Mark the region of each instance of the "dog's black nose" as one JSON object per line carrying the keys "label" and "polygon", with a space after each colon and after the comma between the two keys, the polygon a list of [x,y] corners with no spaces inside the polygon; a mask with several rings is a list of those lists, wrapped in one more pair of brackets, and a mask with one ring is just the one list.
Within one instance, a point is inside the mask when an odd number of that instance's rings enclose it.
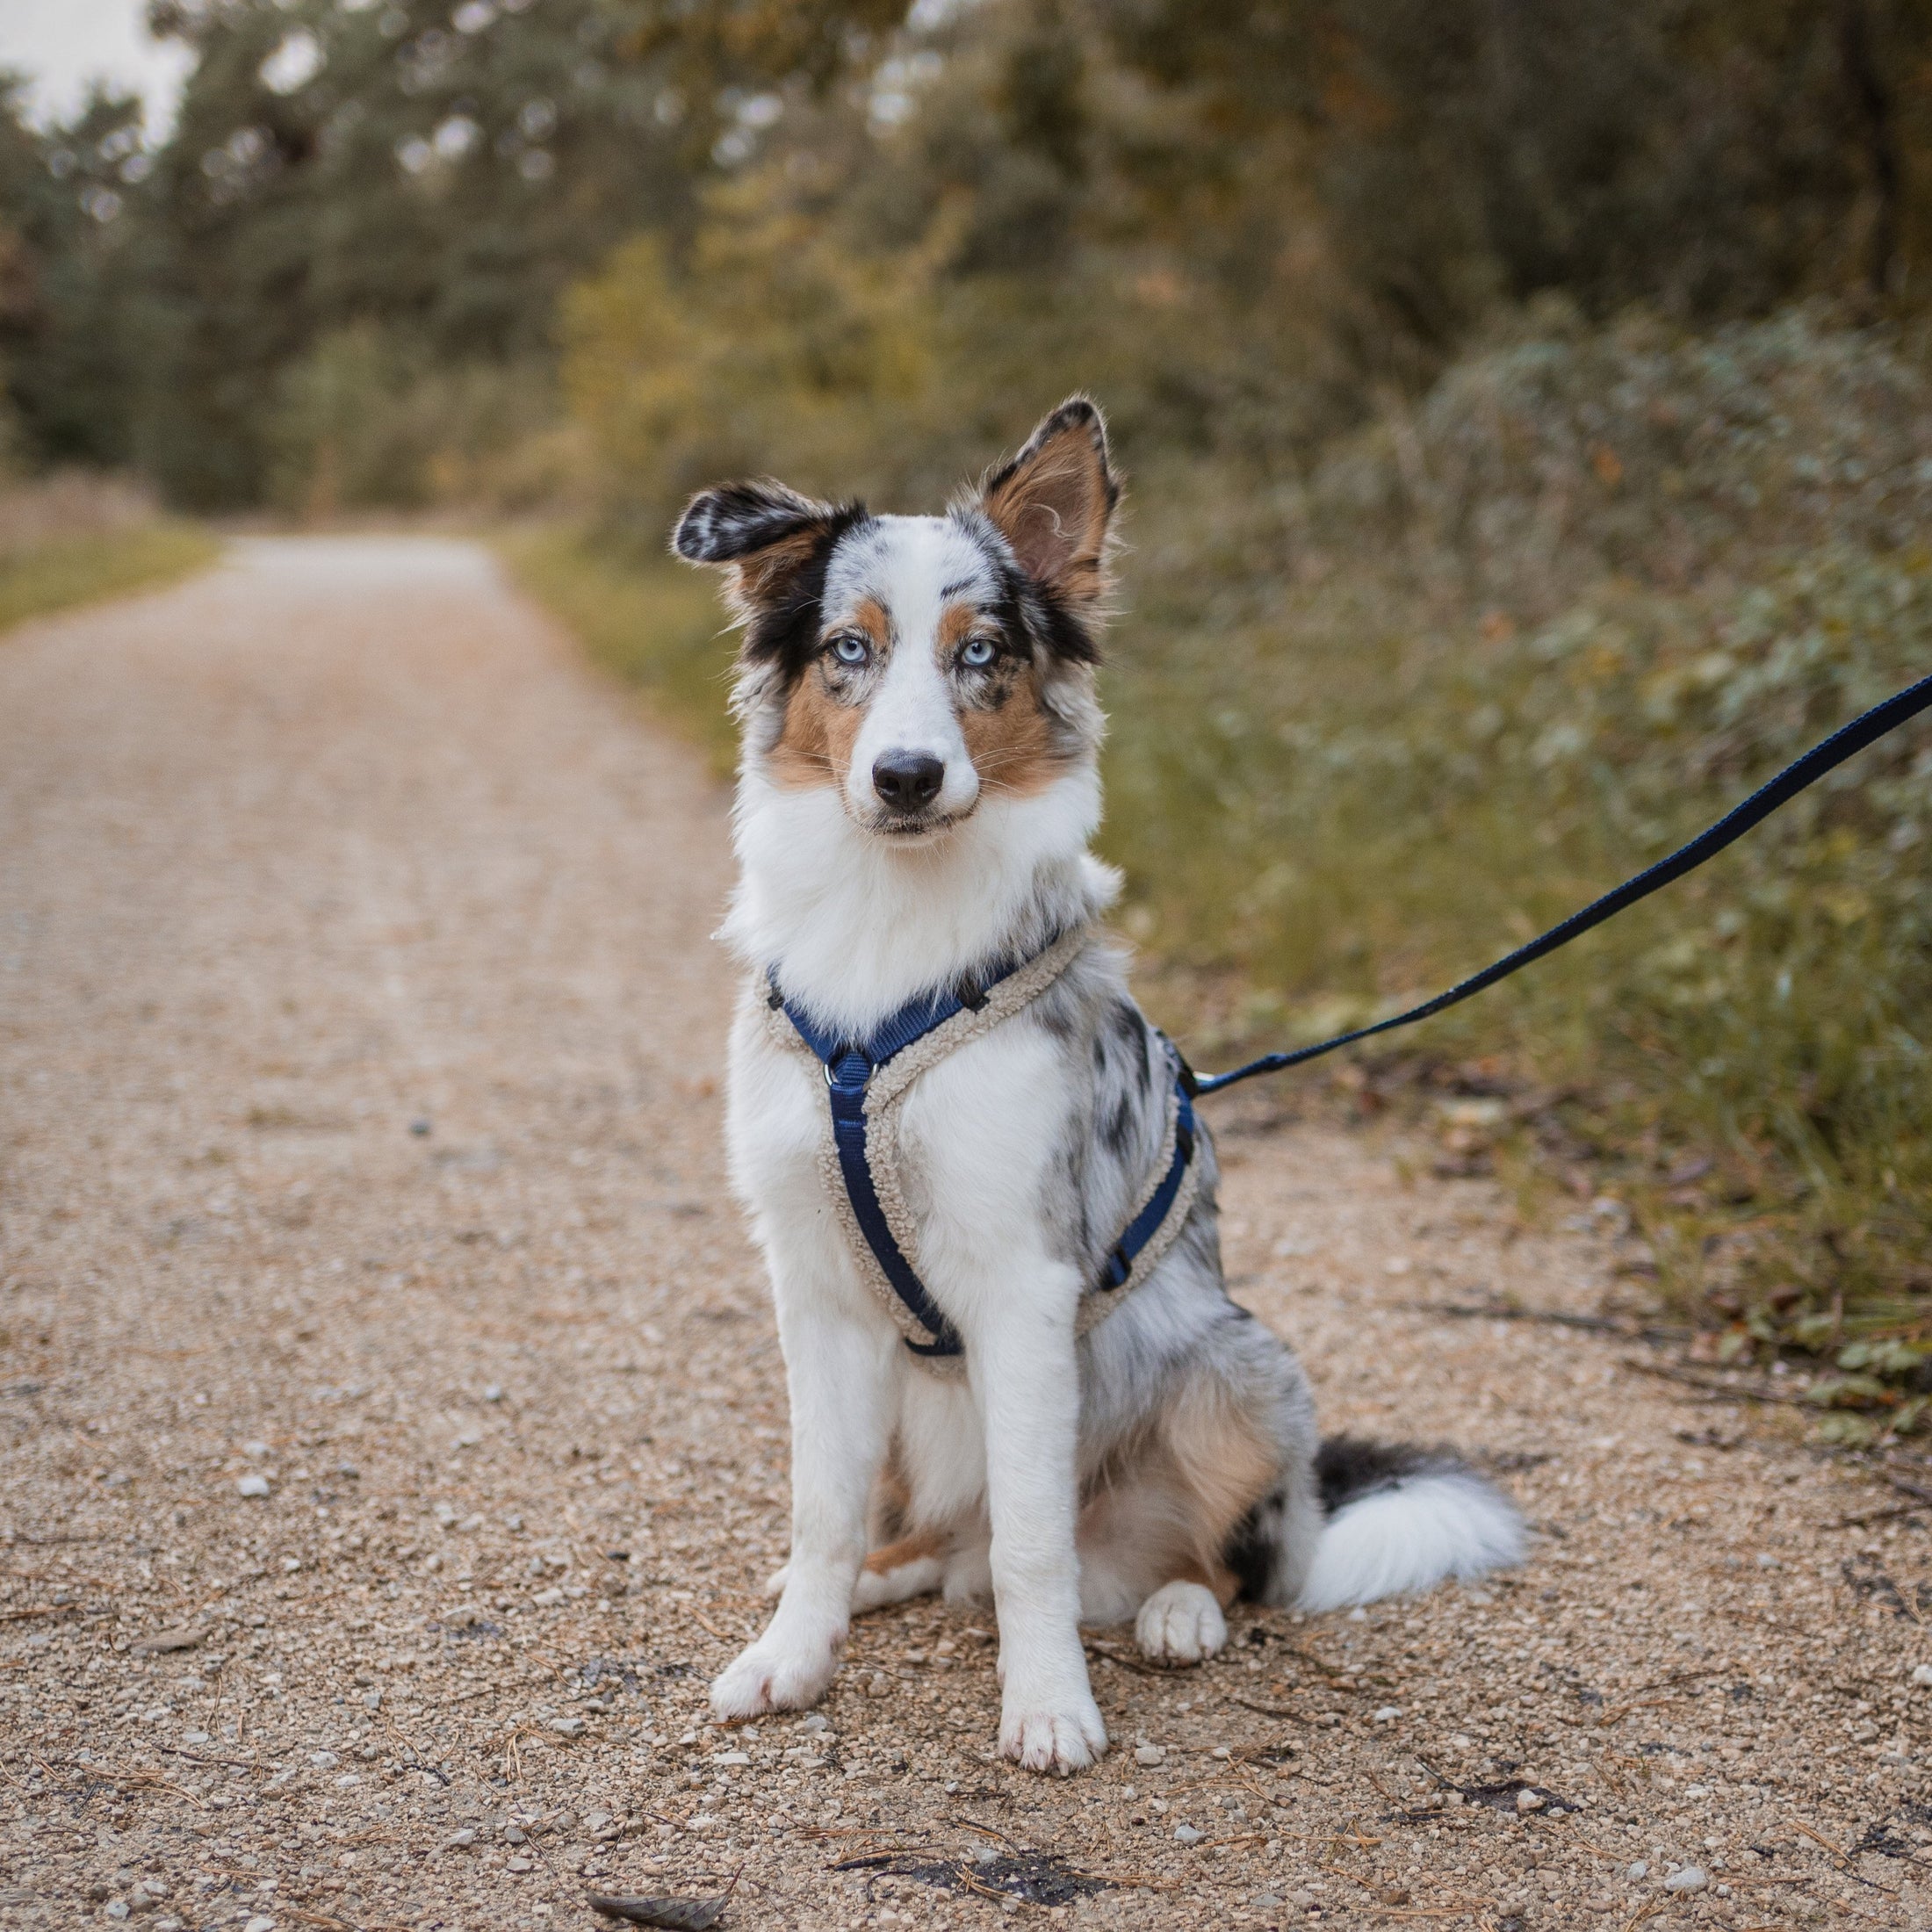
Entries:
{"label": "dog's black nose", "polygon": [[888,807],[899,811],[914,811],[928,804],[941,789],[945,776],[944,762],[928,753],[895,749],[882,755],[873,766],[872,779],[876,793]]}

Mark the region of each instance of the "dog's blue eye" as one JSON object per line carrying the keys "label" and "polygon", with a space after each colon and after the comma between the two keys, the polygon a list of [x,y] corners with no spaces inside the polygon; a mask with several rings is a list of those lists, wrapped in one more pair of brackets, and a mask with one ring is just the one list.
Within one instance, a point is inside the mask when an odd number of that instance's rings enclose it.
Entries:
{"label": "dog's blue eye", "polygon": [[869,661],[871,652],[868,641],[851,633],[836,637],[832,645],[833,653],[840,663],[852,667],[861,666]]}
{"label": "dog's blue eye", "polygon": [[961,651],[960,660],[966,667],[981,668],[991,664],[997,654],[997,646],[992,641],[983,638],[976,638],[968,641]]}

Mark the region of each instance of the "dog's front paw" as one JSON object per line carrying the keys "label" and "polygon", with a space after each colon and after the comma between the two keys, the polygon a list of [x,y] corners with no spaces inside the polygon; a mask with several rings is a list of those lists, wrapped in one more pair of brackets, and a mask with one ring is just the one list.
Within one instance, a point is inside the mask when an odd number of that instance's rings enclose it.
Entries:
{"label": "dog's front paw", "polygon": [[1228,1632],[1221,1605],[1212,1592],[1197,1582],[1174,1580],[1153,1593],[1143,1604],[1135,1620],[1135,1639],[1143,1655],[1155,1662],[1175,1665],[1194,1665],[1219,1653],[1226,1645]]}
{"label": "dog's front paw", "polygon": [[761,1593],[766,1597],[775,1599],[782,1596],[789,1575],[789,1565],[788,1562],[768,1576],[761,1586]]}
{"label": "dog's front paw", "polygon": [[1077,1695],[1065,1694],[1054,1700],[1009,1699],[1002,1717],[999,1742],[1003,1755],[1029,1770],[1064,1776],[1089,1768],[1107,1748],[1106,1725],[1090,1693],[1084,1689]]}
{"label": "dog's front paw", "polygon": [[775,1711],[805,1709],[817,1703],[824,1694],[838,1668],[840,1643],[836,1636],[817,1644],[804,1646],[773,1641],[768,1635],[748,1647],[711,1683],[710,1701],[720,1719],[748,1719]]}

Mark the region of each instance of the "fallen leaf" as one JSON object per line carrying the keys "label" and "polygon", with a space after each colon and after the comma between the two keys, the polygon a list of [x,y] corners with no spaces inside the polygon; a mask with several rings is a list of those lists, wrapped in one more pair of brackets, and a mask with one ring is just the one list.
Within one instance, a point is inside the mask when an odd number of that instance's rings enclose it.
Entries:
{"label": "fallen leaf", "polygon": [[667,1932],[709,1932],[720,1920],[729,1894],[705,1900],[689,1900],[673,1897],[631,1897],[588,1893],[588,1901],[594,1910],[605,1916],[647,1927],[667,1928]]}
{"label": "fallen leaf", "polygon": [[166,1628],[135,1641],[129,1647],[134,1654],[143,1655],[180,1651],[192,1648],[204,1641],[208,1633],[206,1627],[181,1626]]}

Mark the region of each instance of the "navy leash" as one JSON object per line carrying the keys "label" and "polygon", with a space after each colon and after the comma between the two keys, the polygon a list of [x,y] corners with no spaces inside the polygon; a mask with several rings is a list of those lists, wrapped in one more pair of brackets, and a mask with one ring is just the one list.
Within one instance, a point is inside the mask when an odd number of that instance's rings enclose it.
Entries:
{"label": "navy leash", "polygon": [[1213,1094],[1253,1077],[1296,1066],[1358,1042],[1416,1023],[1455,1006],[1568,943],[1703,864],[1842,762],[1932,705],[1932,676],[1928,676],[1852,720],[1788,766],[1698,836],[1517,949],[1433,998],[1392,1017],[1294,1050],[1268,1054],[1223,1074],[1204,1077],[1185,1068],[1182,1080],[1195,1098]]}

